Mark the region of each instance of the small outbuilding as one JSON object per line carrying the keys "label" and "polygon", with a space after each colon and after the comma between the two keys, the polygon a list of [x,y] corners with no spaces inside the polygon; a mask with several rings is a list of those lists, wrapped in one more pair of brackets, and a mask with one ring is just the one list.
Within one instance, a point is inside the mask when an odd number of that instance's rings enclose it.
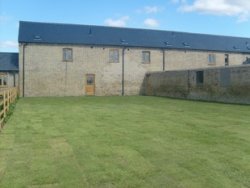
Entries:
{"label": "small outbuilding", "polygon": [[12,53],[4,52],[0,52],[0,88],[3,87],[14,87],[18,86],[18,75],[19,71],[18,60],[18,53]]}

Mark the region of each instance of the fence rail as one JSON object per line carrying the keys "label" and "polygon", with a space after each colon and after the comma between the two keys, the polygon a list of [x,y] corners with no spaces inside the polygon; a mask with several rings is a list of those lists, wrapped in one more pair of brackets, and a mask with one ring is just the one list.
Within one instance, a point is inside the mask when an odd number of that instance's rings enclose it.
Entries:
{"label": "fence rail", "polygon": [[17,88],[0,88],[0,132],[3,127],[4,121],[4,120],[6,117],[8,110],[9,112],[10,104],[14,102],[15,102],[18,93],[17,92]]}

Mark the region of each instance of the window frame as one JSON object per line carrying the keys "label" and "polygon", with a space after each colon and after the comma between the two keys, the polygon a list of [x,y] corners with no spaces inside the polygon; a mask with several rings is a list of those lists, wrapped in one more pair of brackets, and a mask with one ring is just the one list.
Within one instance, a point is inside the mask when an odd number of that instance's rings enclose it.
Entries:
{"label": "window frame", "polygon": [[95,84],[95,74],[87,74],[86,77],[86,85],[90,86],[94,86]]}
{"label": "window frame", "polygon": [[6,74],[0,74],[0,81],[1,79],[0,83],[0,87],[4,87],[8,85],[8,75]]}
{"label": "window frame", "polygon": [[[71,48],[63,48],[63,62],[73,62],[73,49]],[[71,58],[69,58],[71,59],[67,58],[67,54],[65,53],[70,52],[71,52]]]}
{"label": "window frame", "polygon": [[[111,49],[109,49],[109,63],[119,63],[120,61],[120,54],[119,49],[115,48]],[[117,55],[113,54],[117,52]]]}
{"label": "window frame", "polygon": [[[151,62],[151,52],[149,51],[142,51],[142,64],[150,64]],[[148,61],[144,61],[146,60],[145,55],[146,54],[148,54]]]}
{"label": "window frame", "polygon": [[225,54],[225,60],[224,63],[225,61],[225,66],[229,66],[229,54]]}
{"label": "window frame", "polygon": [[208,55],[208,65],[215,65],[216,63],[216,54],[212,53],[211,53],[209,54]]}
{"label": "window frame", "polygon": [[204,83],[204,71],[196,71],[196,85],[199,86],[203,85]]}

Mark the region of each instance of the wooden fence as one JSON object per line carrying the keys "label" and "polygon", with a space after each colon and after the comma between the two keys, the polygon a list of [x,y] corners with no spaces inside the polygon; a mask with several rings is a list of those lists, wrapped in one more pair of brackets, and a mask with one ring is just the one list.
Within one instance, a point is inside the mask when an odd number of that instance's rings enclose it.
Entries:
{"label": "wooden fence", "polygon": [[4,121],[4,120],[6,117],[8,110],[9,112],[10,104],[14,102],[15,102],[16,98],[17,98],[18,92],[17,88],[0,88],[0,132],[3,127]]}

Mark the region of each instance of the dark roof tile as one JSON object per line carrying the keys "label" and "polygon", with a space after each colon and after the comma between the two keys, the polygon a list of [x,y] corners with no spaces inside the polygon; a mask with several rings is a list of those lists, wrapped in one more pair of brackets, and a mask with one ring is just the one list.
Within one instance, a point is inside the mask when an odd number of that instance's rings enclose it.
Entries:
{"label": "dark roof tile", "polygon": [[119,46],[136,47],[155,48],[178,49],[184,49],[201,50],[232,52],[250,53],[249,46],[250,42],[250,38],[246,38],[225,36],[220,36],[203,34],[199,34],[179,32],[156,30],[140,29],[124,28],[100,26],[84,25],[62,24],[43,23],[31,22],[25,22],[21,21],[19,31],[19,43],[37,43],[60,44],[92,45],[109,46]]}
{"label": "dark roof tile", "polygon": [[18,68],[18,53],[10,53],[0,52],[0,71],[5,71],[3,72],[10,71],[16,71],[20,70]]}

